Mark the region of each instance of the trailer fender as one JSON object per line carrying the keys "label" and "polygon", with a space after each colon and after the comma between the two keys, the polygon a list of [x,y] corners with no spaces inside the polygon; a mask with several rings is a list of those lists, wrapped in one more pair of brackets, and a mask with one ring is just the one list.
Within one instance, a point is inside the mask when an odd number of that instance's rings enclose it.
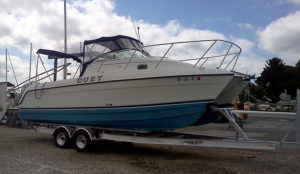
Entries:
{"label": "trailer fender", "polygon": [[94,131],[91,129],[86,128],[82,127],[78,127],[80,128],[75,129],[72,134],[72,138],[75,134],[75,133],[81,130],[86,132],[88,134],[91,141],[95,140],[96,138]]}
{"label": "trailer fender", "polygon": [[56,132],[60,129],[64,129],[68,134],[68,137],[71,139],[72,138],[70,129],[68,127],[64,126],[60,126],[56,127],[54,132],[53,132],[52,136],[54,136]]}

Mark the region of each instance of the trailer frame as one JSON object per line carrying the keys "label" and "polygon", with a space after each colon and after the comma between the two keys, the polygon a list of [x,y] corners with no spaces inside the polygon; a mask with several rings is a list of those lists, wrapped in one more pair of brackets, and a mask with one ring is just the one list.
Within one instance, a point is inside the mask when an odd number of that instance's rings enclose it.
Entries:
{"label": "trailer frame", "polygon": [[[254,139],[249,139],[245,140],[244,138],[220,137],[214,136],[198,135],[186,133],[182,133],[170,131],[138,131],[114,129],[101,128],[97,127],[90,127],[71,125],[60,125],[55,128],[36,127],[37,132],[50,133],[54,136],[54,141],[57,147],[62,148],[68,148],[72,143],[77,151],[89,151],[90,142],[97,141],[105,140],[126,142],[142,144],[165,145],[186,146],[209,147],[227,148],[246,149],[254,149],[271,150],[275,150],[281,142],[271,141],[266,141]],[[62,137],[68,146],[60,145],[59,147],[57,141],[61,140]],[[56,136],[61,132],[65,132],[65,136],[63,137]]]}

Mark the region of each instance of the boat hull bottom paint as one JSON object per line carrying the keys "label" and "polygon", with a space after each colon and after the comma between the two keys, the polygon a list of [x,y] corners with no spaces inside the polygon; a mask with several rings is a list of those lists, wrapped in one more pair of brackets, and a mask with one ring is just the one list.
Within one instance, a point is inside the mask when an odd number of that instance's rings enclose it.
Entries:
{"label": "boat hull bottom paint", "polygon": [[206,110],[207,102],[202,102],[200,103],[190,103],[166,105],[136,107],[108,108],[93,108],[83,109],[85,108],[67,109],[20,109],[20,118],[27,121],[60,124],[64,124],[88,126],[122,129],[139,130],[170,130],[184,127],[192,125],[200,119]]}

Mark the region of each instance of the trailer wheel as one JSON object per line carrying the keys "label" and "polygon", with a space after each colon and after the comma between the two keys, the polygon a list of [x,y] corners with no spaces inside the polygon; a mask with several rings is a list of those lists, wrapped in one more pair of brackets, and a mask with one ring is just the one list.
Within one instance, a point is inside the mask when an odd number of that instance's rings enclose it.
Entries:
{"label": "trailer wheel", "polygon": [[89,149],[91,145],[91,141],[89,135],[87,134],[88,133],[82,130],[80,130],[76,132],[75,133],[73,136],[73,144],[78,152],[87,152]]}
{"label": "trailer wheel", "polygon": [[68,148],[70,146],[71,140],[68,135],[67,131],[65,129],[61,128],[60,128],[56,130],[55,129],[54,136],[54,142],[56,146],[56,147],[61,148]]}

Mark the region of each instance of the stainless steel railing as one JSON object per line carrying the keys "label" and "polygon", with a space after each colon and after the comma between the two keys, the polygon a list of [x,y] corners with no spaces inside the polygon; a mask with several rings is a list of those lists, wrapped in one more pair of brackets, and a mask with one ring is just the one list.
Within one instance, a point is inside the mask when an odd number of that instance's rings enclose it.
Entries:
{"label": "stainless steel railing", "polygon": [[[236,64],[240,54],[242,50],[239,46],[232,42],[224,40],[215,39],[213,40],[199,40],[195,41],[177,42],[168,43],[151,45],[144,46],[143,49],[147,48],[146,49],[154,47],[165,46],[169,46],[167,50],[166,50],[161,58],[158,62],[155,68],[159,67],[159,66],[164,59],[167,58],[167,54],[169,53],[171,49],[178,45],[186,44],[203,43],[207,43],[211,42],[211,44],[209,44],[209,46],[200,57],[181,60],[179,60],[179,62],[186,61],[190,61],[195,60],[196,62],[193,67],[196,68],[199,63],[203,60],[203,61],[199,67],[200,68],[204,66],[207,62],[208,61],[213,58],[223,57],[223,58],[220,62],[219,66],[216,68],[221,68],[225,61],[228,56],[232,56],[229,62],[229,63],[226,64],[224,69],[228,69],[229,65],[233,63],[232,69],[230,70],[233,70]],[[212,53],[213,48],[216,47],[217,43],[221,43],[229,46],[225,49],[221,51],[214,53],[217,55],[206,56],[209,54],[207,53]],[[234,46],[235,50],[231,51]],[[226,52],[225,54],[223,53]]]}

